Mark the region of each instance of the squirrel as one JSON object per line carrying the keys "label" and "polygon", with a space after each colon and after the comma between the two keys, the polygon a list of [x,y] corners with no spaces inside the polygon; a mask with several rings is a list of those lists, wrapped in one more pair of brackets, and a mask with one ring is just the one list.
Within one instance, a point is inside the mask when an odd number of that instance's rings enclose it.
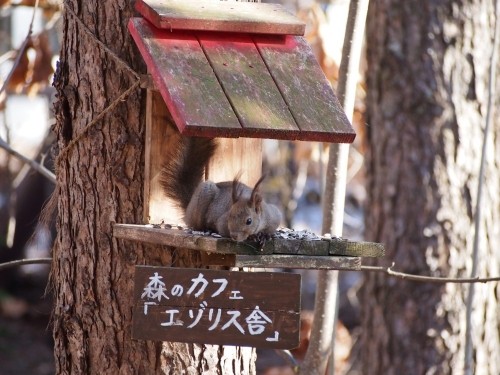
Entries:
{"label": "squirrel", "polygon": [[172,153],[173,157],[163,164],[160,173],[160,183],[165,195],[175,201],[183,211],[185,224],[194,230],[208,230],[213,231],[224,237],[229,237],[238,242],[245,241],[250,235],[270,235],[275,232],[281,221],[282,217],[281,213],[277,207],[264,201],[258,187],[266,176],[262,176],[252,188],[239,181],[239,174],[231,181],[219,182],[203,181],[205,166],[216,151],[217,143],[213,138],[193,137],[181,137]]}

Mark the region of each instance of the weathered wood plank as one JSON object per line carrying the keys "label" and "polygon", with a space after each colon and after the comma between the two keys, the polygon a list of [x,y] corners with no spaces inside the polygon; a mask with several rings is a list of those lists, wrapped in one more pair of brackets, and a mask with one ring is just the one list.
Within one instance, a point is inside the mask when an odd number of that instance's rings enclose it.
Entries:
{"label": "weathered wood plank", "polygon": [[175,122],[181,133],[186,135],[213,136],[221,135],[228,136],[239,136],[231,133],[231,129],[240,130],[241,126],[235,114],[203,52],[197,39],[194,35],[186,32],[173,32],[156,29],[143,19],[134,18],[129,21],[129,30],[134,39]]}
{"label": "weathered wood plank", "polygon": [[189,234],[181,230],[175,229],[157,228],[149,226],[126,224],[114,224],[113,235],[118,238],[169,246],[226,254],[263,254],[270,253],[271,248],[261,250],[247,243],[238,243],[230,239],[222,238],[216,238],[209,236],[204,236]]}
{"label": "weathered wood plank", "polygon": [[349,241],[345,239],[341,238],[333,238],[328,240],[324,240],[329,243],[329,248],[328,253],[332,255],[345,255],[349,256],[372,257],[383,257],[385,254],[385,250],[384,245],[380,243],[370,242],[359,242]]}
{"label": "weathered wood plank", "polygon": [[312,256],[320,258],[328,258],[332,256],[361,257],[382,257],[385,253],[383,244],[370,242],[357,242],[339,238],[316,240],[303,240],[275,238],[266,242],[262,249],[259,249],[257,244],[245,242],[238,243],[230,239],[191,234],[182,230],[130,224],[115,224],[113,232],[115,237],[125,239],[152,243],[169,246],[190,248],[196,250],[225,254],[256,255],[268,255],[272,254],[281,255]]}
{"label": "weathered wood plank", "polygon": [[205,252],[201,252],[202,264],[208,266],[213,265],[229,267],[235,267],[235,254],[222,254]]}
{"label": "weathered wood plank", "polygon": [[312,256],[290,255],[275,255],[235,255],[235,266],[240,267],[280,268],[307,269],[325,269],[348,270],[361,270],[361,257],[331,256]]}
{"label": "weathered wood plank", "polygon": [[183,214],[174,202],[167,198],[164,193],[160,183],[160,171],[165,161],[173,156],[171,151],[175,149],[172,145],[179,141],[181,136],[178,131],[167,109],[164,101],[158,91],[148,90],[146,108],[146,130],[145,153],[145,175],[144,198],[144,223],[159,223],[163,222],[172,223],[182,223]]}
{"label": "weathered wood plank", "polygon": [[197,33],[200,43],[212,67],[244,130],[244,136],[262,136],[266,135],[271,138],[275,138],[274,134],[283,136],[283,133],[288,133],[289,138],[298,138],[299,129],[259,53],[252,39],[247,35],[230,35],[211,33]]}
{"label": "weathered wood plank", "polygon": [[[261,250],[247,243],[237,243],[229,239],[219,238],[189,234],[177,229],[158,228],[147,226],[127,224],[114,224],[113,237],[124,239],[203,251],[206,255],[204,259],[206,264],[240,267],[318,269],[359,270],[361,264],[360,257],[354,256],[341,256],[327,255],[330,243],[329,241],[301,241],[305,244],[315,244],[319,249],[316,255],[308,249],[310,255],[292,254],[273,254],[276,242],[281,250],[284,243],[291,242],[296,246],[298,240],[282,240],[276,239],[268,242]],[[342,252],[346,252],[349,246],[344,246]]]}
{"label": "weathered wood plank", "polygon": [[355,133],[332,88],[321,69],[310,47],[304,38],[291,36],[273,36],[269,35],[263,36],[253,36],[253,38],[271,74],[293,115],[301,131],[301,137],[309,140],[345,143],[352,143],[355,137]]}
{"label": "weathered wood plank", "polygon": [[[130,19],[129,29],[138,47],[178,129],[184,135],[215,137],[237,137],[314,140],[333,142],[351,142],[355,136],[349,123],[344,124],[345,117],[332,91],[321,72],[316,71],[316,76],[304,72],[298,82],[293,64],[300,62],[307,45],[281,49],[275,44],[269,43],[270,38],[259,39],[260,53],[249,34],[193,33],[182,31],[174,32],[158,29],[142,19]],[[308,56],[303,66],[309,66],[312,56]],[[304,40],[288,37],[284,40]],[[276,65],[282,70],[275,67],[277,61],[285,61]],[[260,54],[266,58],[266,65]],[[315,78],[324,80],[316,82]],[[342,124],[350,129],[345,129]]]}
{"label": "weathered wood plank", "polygon": [[169,30],[194,30],[217,31],[253,33],[305,35],[305,23],[295,17],[279,4],[244,2],[237,3],[231,2],[218,2],[203,0],[137,0],[135,9],[157,27]]}
{"label": "weathered wood plank", "polygon": [[273,254],[304,255],[325,256],[329,254],[328,249],[329,249],[329,245],[323,241],[310,241],[290,239],[281,239],[277,238],[272,241],[272,243],[267,244],[264,249],[268,246],[273,247]]}
{"label": "weathered wood plank", "polygon": [[207,255],[204,258],[204,264],[216,266],[237,267],[268,268],[299,269],[321,269],[344,270],[360,270],[361,261],[361,257],[329,256],[316,256],[294,255],[277,254],[267,255],[244,255],[226,254],[202,253]]}
{"label": "weathered wood plank", "polygon": [[218,148],[209,163],[207,177],[207,179],[215,182],[228,181],[233,180],[238,173],[242,172],[240,180],[247,185],[252,186],[258,181],[262,174],[262,140],[253,138],[217,138]]}

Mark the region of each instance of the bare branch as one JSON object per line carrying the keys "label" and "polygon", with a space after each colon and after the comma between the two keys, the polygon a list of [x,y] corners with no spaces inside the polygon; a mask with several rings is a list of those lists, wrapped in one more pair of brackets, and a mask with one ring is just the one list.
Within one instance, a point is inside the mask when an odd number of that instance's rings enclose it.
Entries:
{"label": "bare branch", "polygon": [[[424,276],[406,273],[392,270],[395,265],[394,263],[389,267],[367,266],[361,266],[361,271],[374,272],[380,272],[385,273],[391,276],[407,280],[420,282],[443,283],[481,283],[496,282],[500,281],[500,276],[495,277],[481,278],[477,277],[471,278],[460,278],[438,277]],[[46,258],[36,258],[16,260],[4,263],[0,263],[0,270],[30,264],[50,264],[53,259],[48,257]],[[297,364],[292,355],[287,351],[276,351],[293,367],[297,365]]]}
{"label": "bare branch", "polygon": [[33,28],[33,24],[36,12],[39,4],[39,0],[37,0],[33,8],[33,12],[28,31],[28,33],[21,46],[17,52],[17,56],[15,61],[0,90],[0,94],[3,93],[7,86],[7,85],[11,78],[21,59],[32,34]]}
{"label": "bare branch", "polygon": [[378,272],[382,272],[392,276],[407,280],[415,281],[420,282],[443,283],[479,283],[496,282],[500,281],[500,277],[478,278],[480,277],[464,278],[434,277],[430,276],[424,276],[406,273],[392,270],[395,265],[394,263],[389,267],[365,266],[361,266],[362,271]]}
{"label": "bare branch", "polygon": [[275,351],[281,358],[285,360],[287,364],[291,367],[295,374],[296,373],[297,373],[298,368],[298,364],[292,354],[289,350],[280,350],[276,349]]}
{"label": "bare branch", "polygon": [[27,157],[21,154],[10,147],[11,146],[0,137],[0,148],[5,149],[8,153],[22,161],[41,174],[49,180],[55,184],[56,182],[56,176],[46,168],[42,165]]}
{"label": "bare branch", "polygon": [[11,261],[10,262],[0,263],[0,271],[6,269],[23,265],[36,264],[49,264],[52,262],[52,258],[33,258],[29,259],[23,259]]}

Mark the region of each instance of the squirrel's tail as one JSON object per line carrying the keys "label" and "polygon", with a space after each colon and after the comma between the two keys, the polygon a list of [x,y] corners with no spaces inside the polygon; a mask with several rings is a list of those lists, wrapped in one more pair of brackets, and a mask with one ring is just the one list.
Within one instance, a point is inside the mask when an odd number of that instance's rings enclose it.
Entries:
{"label": "squirrel's tail", "polygon": [[217,145],[215,140],[211,138],[195,137],[181,137],[179,142],[175,145],[176,149],[171,153],[172,157],[163,164],[160,176],[160,183],[166,196],[177,202],[182,209],[186,209],[196,188],[203,178],[206,164],[213,155],[216,149]]}

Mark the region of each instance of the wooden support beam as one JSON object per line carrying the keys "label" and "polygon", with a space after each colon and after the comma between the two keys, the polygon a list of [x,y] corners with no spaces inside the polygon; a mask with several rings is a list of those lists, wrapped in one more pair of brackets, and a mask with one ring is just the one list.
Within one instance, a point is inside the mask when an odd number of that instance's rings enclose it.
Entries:
{"label": "wooden support beam", "polygon": [[270,268],[299,269],[357,270],[361,269],[361,257],[331,256],[314,256],[273,254],[269,255],[242,255],[228,254],[202,253],[203,264],[217,266],[235,267]]}
{"label": "wooden support beam", "polygon": [[327,256],[308,256],[286,255],[235,255],[235,267],[278,268],[305,269],[324,269],[347,270],[361,270],[361,258],[357,257]]}

